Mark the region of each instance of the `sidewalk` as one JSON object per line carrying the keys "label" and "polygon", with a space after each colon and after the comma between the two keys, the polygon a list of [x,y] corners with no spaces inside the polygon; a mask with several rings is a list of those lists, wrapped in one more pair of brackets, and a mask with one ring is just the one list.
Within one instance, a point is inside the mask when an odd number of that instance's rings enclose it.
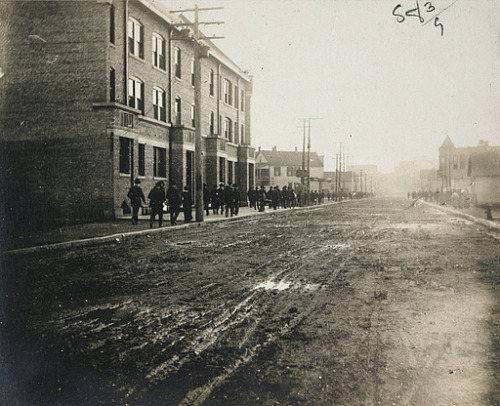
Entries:
{"label": "sidewalk", "polygon": [[[170,213],[164,213],[163,220],[163,226],[159,229],[157,216],[154,222],[153,228],[150,228],[150,219],[149,215],[140,215],[138,224],[134,225],[131,221],[131,216],[124,217],[104,222],[67,226],[54,229],[41,231],[32,233],[27,240],[20,237],[14,241],[10,241],[10,245],[5,252],[24,251],[30,251],[34,249],[43,249],[53,245],[85,245],[86,242],[90,243],[96,240],[104,241],[114,239],[121,239],[130,234],[138,234],[163,231],[169,229],[176,229],[191,226],[194,224],[199,225],[204,224],[194,220],[195,214],[193,209],[193,219],[190,223],[185,223],[182,211],[177,219],[177,223],[174,227],[170,223]],[[284,211],[292,209],[281,209],[274,210],[267,208],[265,212],[260,212],[248,207],[240,207],[238,215],[225,217],[225,214],[213,214],[212,210],[208,216],[204,215],[204,223],[234,220]],[[292,210],[300,210],[306,208],[296,208]]]}

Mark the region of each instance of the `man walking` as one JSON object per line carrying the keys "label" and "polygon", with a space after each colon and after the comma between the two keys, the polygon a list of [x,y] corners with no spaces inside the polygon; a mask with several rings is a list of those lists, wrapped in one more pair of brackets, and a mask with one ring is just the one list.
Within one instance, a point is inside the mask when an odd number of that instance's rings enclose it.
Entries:
{"label": "man walking", "polygon": [[170,213],[170,221],[171,225],[176,225],[177,218],[180,212],[181,204],[181,197],[179,191],[175,182],[172,182],[171,185],[167,191],[167,197],[169,205]]}
{"label": "man walking", "polygon": [[158,181],[148,195],[148,199],[150,199],[151,214],[150,219],[150,228],[152,228],[156,216],[158,213],[158,223],[159,227],[162,227],[163,215],[163,203],[165,202],[166,196],[165,197],[164,182],[162,181]]}
{"label": "man walking", "polygon": [[134,225],[138,223],[138,212],[142,202],[145,204],[145,197],[141,188],[139,185],[141,183],[139,179],[135,179],[134,184],[129,190],[127,195],[131,201],[132,213],[132,220],[131,220]]}

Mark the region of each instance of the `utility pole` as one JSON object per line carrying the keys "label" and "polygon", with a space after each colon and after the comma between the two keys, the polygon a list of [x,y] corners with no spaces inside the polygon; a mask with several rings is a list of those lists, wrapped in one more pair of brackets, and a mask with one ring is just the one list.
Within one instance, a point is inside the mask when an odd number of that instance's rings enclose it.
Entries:
{"label": "utility pole", "polygon": [[[306,120],[308,123],[308,132],[307,153],[307,188],[306,186],[307,194],[307,204],[311,203],[310,202],[310,158],[311,136],[311,120],[318,120],[321,118],[314,118],[308,117],[310,118],[302,118],[304,125],[304,144],[305,142],[305,126]],[[303,170],[304,168],[304,153],[303,155]]]}
{"label": "utility pole", "polygon": [[335,192],[334,201],[337,201],[338,199],[338,154],[336,154],[335,167],[335,189],[334,187]]}
{"label": "utility pole", "polygon": [[199,12],[203,11],[224,9],[221,7],[200,8],[196,4],[193,9],[179,10],[171,11],[171,13],[177,13],[194,12],[194,23],[184,23],[174,24],[174,26],[192,26],[194,34],[192,38],[184,39],[192,41],[194,48],[194,95],[195,107],[194,111],[195,133],[194,170],[195,174],[194,179],[195,192],[194,196],[195,204],[195,218],[197,222],[204,222],[203,197],[202,151],[202,123],[201,119],[202,113],[201,78],[201,59],[208,56],[208,46],[199,42],[204,39],[220,39],[225,37],[201,37],[199,29],[199,25],[217,24],[224,24],[220,21],[199,23]]}
{"label": "utility pole", "polygon": [[303,140],[302,159],[302,163],[301,180],[302,192],[302,196],[304,196],[304,191],[305,163],[305,150],[306,130],[306,120],[305,118],[300,120],[304,121],[303,122]]}
{"label": "utility pole", "polygon": [[341,201],[342,187],[342,149],[342,145],[340,142],[340,148],[339,146],[340,151],[339,156],[339,183],[338,187],[339,191],[339,199],[337,200]]}

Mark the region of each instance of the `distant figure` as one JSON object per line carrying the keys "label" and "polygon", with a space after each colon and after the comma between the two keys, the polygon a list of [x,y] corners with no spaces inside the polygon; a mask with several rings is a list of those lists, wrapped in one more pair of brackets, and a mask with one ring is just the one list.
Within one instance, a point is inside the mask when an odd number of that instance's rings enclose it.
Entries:
{"label": "distant figure", "polygon": [[213,187],[211,191],[210,192],[210,200],[213,213],[214,214],[218,214],[218,194],[217,185],[213,185]]}
{"label": "distant figure", "polygon": [[176,225],[177,218],[180,212],[182,202],[180,193],[175,182],[172,182],[171,185],[167,191],[167,197],[169,205],[170,213],[170,221],[171,225]]}
{"label": "distant figure", "polygon": [[184,219],[185,223],[191,222],[192,218],[192,200],[190,191],[188,186],[184,186],[184,191],[182,194],[182,202],[184,215]]}
{"label": "distant figure", "polygon": [[164,182],[162,181],[158,181],[148,195],[148,199],[150,199],[151,214],[150,217],[150,226],[152,229],[156,215],[158,215],[158,223],[159,227],[162,227],[163,215],[163,203],[165,202],[166,196],[165,197]]}
{"label": "distant figure", "polygon": [[267,193],[264,186],[262,185],[259,191],[259,195],[258,193],[259,199],[259,212],[264,212],[265,210],[265,205],[267,194]]}
{"label": "distant figure", "polygon": [[225,186],[224,191],[225,216],[228,217],[230,212],[232,218],[234,214],[234,197],[233,199],[234,193],[233,188],[229,184]]}
{"label": "distant figure", "polygon": [[241,194],[237,184],[233,184],[233,209],[234,215],[238,215],[241,201]]}
{"label": "distant figure", "polygon": [[209,211],[210,201],[210,192],[207,185],[205,184],[203,184],[203,200],[205,212],[206,216],[207,216],[211,213]]}
{"label": "distant figure", "polygon": [[134,184],[129,190],[127,195],[131,202],[132,212],[132,218],[131,220],[134,225],[138,223],[138,212],[142,202],[145,204],[145,197],[141,188],[139,185],[141,183],[139,179],[135,179]]}

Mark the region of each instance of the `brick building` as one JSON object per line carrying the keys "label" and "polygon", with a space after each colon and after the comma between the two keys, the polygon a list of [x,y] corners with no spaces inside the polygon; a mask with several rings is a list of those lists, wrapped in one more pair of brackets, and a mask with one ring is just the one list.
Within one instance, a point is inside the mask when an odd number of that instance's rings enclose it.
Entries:
{"label": "brick building", "polygon": [[[1,12],[8,24],[2,25],[0,58],[3,75],[0,79],[0,113],[2,216],[13,228],[18,223],[42,226],[109,219],[122,215],[127,191],[135,178],[140,178],[145,195],[158,180],[194,186],[194,99],[193,72],[194,52],[189,30],[174,24],[185,21],[182,17],[172,15],[158,3],[148,0],[88,0],[67,2],[55,1],[19,1],[0,4]],[[210,41],[204,40],[210,51],[201,62],[202,171],[204,183],[239,183],[243,191],[253,184],[254,150],[251,146],[250,123],[251,78]]]}

